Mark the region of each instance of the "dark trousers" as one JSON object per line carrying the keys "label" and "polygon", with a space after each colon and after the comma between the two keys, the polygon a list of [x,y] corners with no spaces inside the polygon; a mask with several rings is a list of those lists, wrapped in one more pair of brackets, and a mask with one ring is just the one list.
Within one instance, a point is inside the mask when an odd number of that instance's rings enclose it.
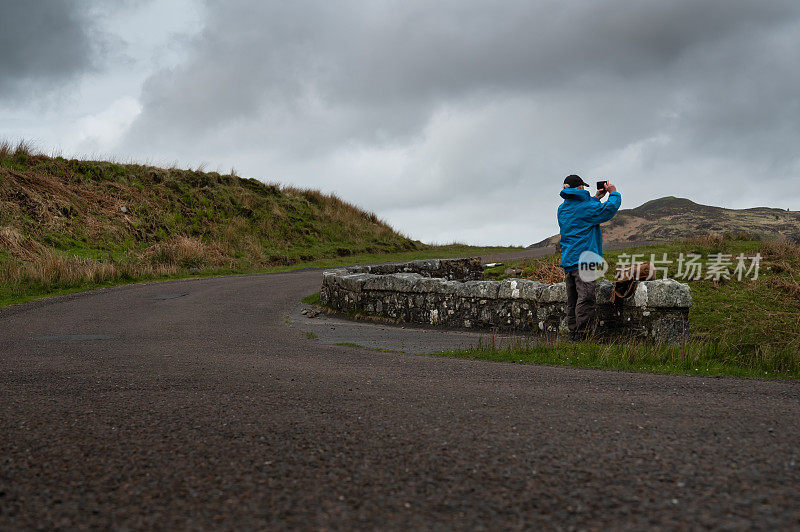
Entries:
{"label": "dark trousers", "polygon": [[567,313],[568,327],[571,332],[587,333],[591,334],[594,330],[595,308],[595,282],[586,282],[581,280],[578,274],[578,270],[565,272],[565,276],[567,296]]}

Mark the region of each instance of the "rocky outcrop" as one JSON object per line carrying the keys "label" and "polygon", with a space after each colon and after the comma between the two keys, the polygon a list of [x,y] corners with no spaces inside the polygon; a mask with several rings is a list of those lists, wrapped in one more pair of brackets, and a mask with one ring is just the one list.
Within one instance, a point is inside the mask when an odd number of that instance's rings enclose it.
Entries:
{"label": "rocky outcrop", "polygon": [[[564,283],[548,284],[522,279],[491,281],[475,280],[483,275],[478,259],[418,261],[388,265],[351,267],[324,271],[320,302],[337,310],[391,318],[401,321],[460,328],[494,328],[554,336],[567,333],[566,318],[566,287]],[[599,281],[597,287],[598,336],[625,336],[645,338],[656,342],[677,343],[686,338],[688,331],[688,315],[692,302],[689,286],[671,279],[640,282],[633,297],[617,308],[609,302],[613,284],[607,281]]]}

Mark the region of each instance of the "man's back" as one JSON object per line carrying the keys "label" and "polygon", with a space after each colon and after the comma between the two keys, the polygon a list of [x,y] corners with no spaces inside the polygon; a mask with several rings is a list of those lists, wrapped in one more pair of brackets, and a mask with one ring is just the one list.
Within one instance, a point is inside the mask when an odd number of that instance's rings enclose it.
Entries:
{"label": "man's back", "polygon": [[585,251],[591,251],[602,257],[602,236],[599,224],[609,220],[615,215],[621,204],[621,194],[615,191],[610,193],[607,201],[603,204],[597,197],[590,195],[588,191],[578,188],[564,188],[559,195],[565,200],[558,208],[558,219],[561,237],[561,266],[567,271],[577,269],[580,255]]}

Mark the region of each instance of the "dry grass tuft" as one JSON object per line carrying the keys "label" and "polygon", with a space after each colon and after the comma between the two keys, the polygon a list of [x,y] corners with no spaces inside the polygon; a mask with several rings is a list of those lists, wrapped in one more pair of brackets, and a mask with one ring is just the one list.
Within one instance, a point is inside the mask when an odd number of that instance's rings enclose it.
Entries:
{"label": "dry grass tuft", "polygon": [[760,254],[765,258],[775,260],[800,260],[800,246],[794,243],[787,241],[768,241],[761,244]]}
{"label": "dry grass tuft", "polygon": [[13,156],[25,155],[30,156],[39,155],[32,142],[25,140],[21,140],[14,146],[9,140],[2,140],[0,143],[0,160],[9,158]]}
{"label": "dry grass tuft", "polygon": [[699,246],[708,247],[715,247],[720,246],[724,241],[726,237],[722,234],[706,234],[689,237],[681,240],[682,242]]}
{"label": "dry grass tuft", "polygon": [[715,233],[698,235],[677,240],[681,242],[709,248],[720,249],[724,246],[734,241],[754,241],[761,240],[758,235],[752,235],[742,231],[734,232]]}
{"label": "dry grass tuft", "polygon": [[770,277],[768,282],[788,298],[800,300],[800,264],[800,246],[789,241],[769,241],[762,244],[759,253],[771,262],[764,263],[774,274],[783,274]]}
{"label": "dry grass tuft", "polygon": [[536,260],[530,260],[530,264],[524,264],[525,278],[547,284],[559,283],[564,281],[564,270],[560,267],[558,258],[549,258],[544,260],[540,259]]}
{"label": "dry grass tuft", "polygon": [[780,290],[785,297],[797,300],[800,300],[800,283],[793,277],[778,277],[769,280],[770,284]]}
{"label": "dry grass tuft", "polygon": [[64,255],[51,250],[46,250],[33,261],[24,262],[18,261],[0,263],[0,275],[9,286],[36,286],[45,291],[103,284],[117,282],[123,279],[146,279],[178,274],[182,269],[176,264],[163,264],[155,265],[134,261],[120,264],[101,260]]}
{"label": "dry grass tuft", "polygon": [[53,287],[69,287],[80,286],[86,283],[100,284],[120,279],[122,272],[115,264],[91,259],[85,259],[62,255],[47,249],[43,254],[39,255],[34,262],[12,263],[6,264],[6,281],[13,284],[32,284],[47,289]]}
{"label": "dry grass tuft", "polygon": [[0,228],[0,248],[6,251],[13,257],[18,259],[30,261],[35,259],[45,251],[45,247],[39,243],[23,235],[16,229],[10,226],[4,226]]}
{"label": "dry grass tuft", "polygon": [[30,141],[20,140],[14,150],[14,156],[24,155],[29,156],[33,156],[38,154],[33,145]]}
{"label": "dry grass tuft", "polygon": [[174,266],[180,268],[199,268],[222,265],[220,250],[215,246],[207,246],[196,237],[176,236],[148,248],[144,255],[153,267],[164,266]]}

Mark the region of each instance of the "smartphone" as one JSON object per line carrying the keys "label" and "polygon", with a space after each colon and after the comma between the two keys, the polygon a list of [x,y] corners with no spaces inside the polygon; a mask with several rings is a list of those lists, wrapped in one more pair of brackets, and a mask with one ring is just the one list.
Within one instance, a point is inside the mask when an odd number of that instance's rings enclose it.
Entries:
{"label": "smartphone", "polygon": [[597,189],[600,190],[605,188],[607,181],[597,181]]}

